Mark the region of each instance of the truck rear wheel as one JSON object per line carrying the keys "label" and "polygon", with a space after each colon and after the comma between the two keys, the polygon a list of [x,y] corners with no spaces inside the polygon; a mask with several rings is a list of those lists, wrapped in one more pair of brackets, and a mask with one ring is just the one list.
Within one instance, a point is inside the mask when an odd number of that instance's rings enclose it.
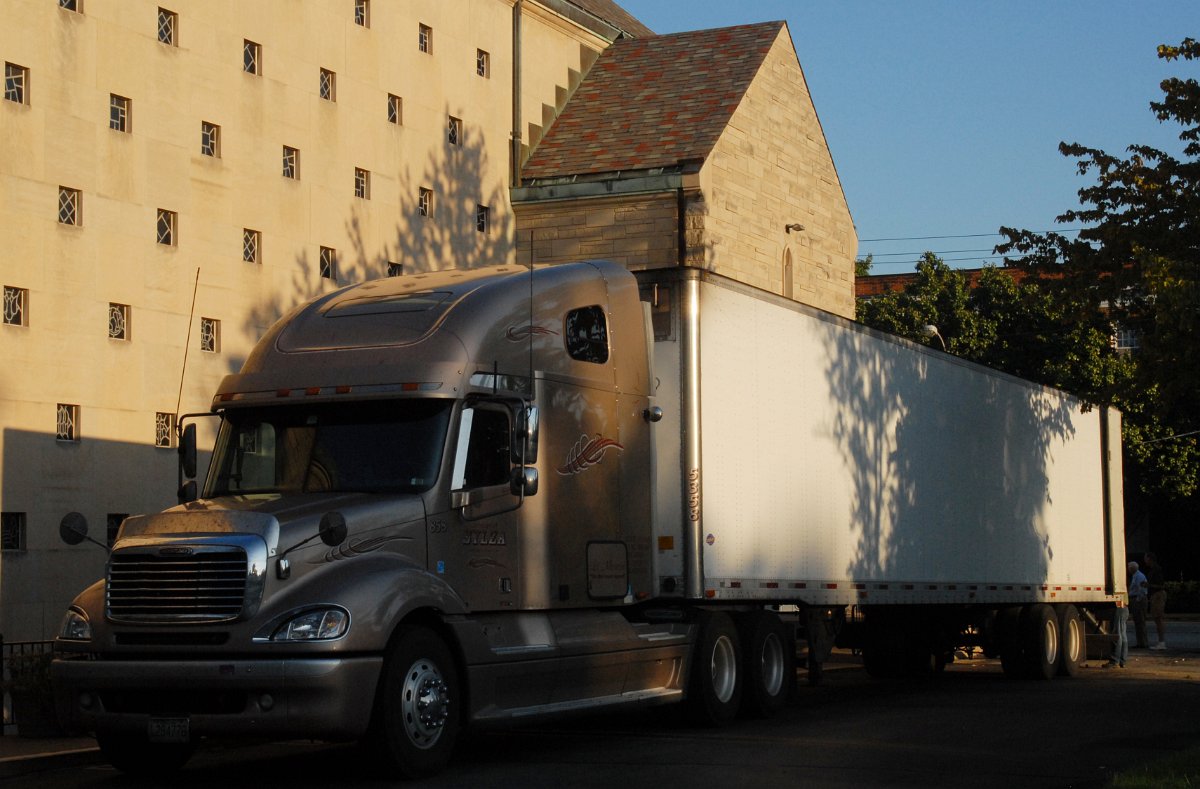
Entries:
{"label": "truck rear wheel", "polygon": [[1026,608],[1021,617],[1021,638],[1024,661],[1025,676],[1035,679],[1051,679],[1058,670],[1060,643],[1058,618],[1053,608],[1046,604],[1034,604]]}
{"label": "truck rear wheel", "polygon": [[729,615],[719,612],[700,612],[699,629],[691,666],[687,701],[690,717],[702,726],[725,726],[737,716],[743,692],[743,683],[738,633]]}
{"label": "truck rear wheel", "polygon": [[1060,607],[1058,613],[1060,641],[1060,660],[1057,673],[1061,676],[1076,676],[1086,658],[1086,635],[1083,623],[1077,608],[1073,605],[1068,604]]}
{"label": "truck rear wheel", "polygon": [[795,680],[795,650],[794,637],[776,613],[759,609],[739,615],[738,620],[743,658],[744,690],[742,704],[743,713],[755,717],[769,717],[785,706]]}
{"label": "truck rear wheel", "polygon": [[150,743],[146,737],[133,734],[98,731],[95,736],[102,755],[114,768],[128,775],[161,777],[182,769],[195,751],[195,743]]}
{"label": "truck rear wheel", "polygon": [[404,626],[398,630],[387,653],[376,699],[373,738],[377,748],[403,776],[413,778],[429,776],[443,769],[450,760],[461,721],[461,693],[456,666],[450,651],[440,637],[424,627]]}

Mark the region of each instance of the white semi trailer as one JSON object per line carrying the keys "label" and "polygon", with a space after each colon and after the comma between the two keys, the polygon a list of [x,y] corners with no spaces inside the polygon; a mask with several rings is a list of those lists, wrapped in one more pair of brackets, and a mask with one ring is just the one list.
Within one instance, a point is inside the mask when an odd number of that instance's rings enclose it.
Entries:
{"label": "white semi trailer", "polygon": [[[862,651],[868,671],[884,675],[937,669],[963,644],[1001,655],[1006,673],[1034,678],[1074,673],[1086,656],[1086,633],[1124,594],[1119,415],[1069,397],[692,268],[632,273],[608,262],[527,268],[504,266],[379,280],[344,288],[297,309],[269,330],[238,373],[224,379],[211,405],[221,424],[205,484],[182,484],[179,507],[126,520],[111,551],[105,578],[80,594],[64,618],[53,668],[61,709],[75,726],[95,732],[105,755],[122,770],[152,772],[182,766],[201,737],[369,739],[403,775],[425,775],[445,766],[461,728],[614,705],[685,702],[697,720],[723,724],[741,710],[765,716],[784,704],[795,679],[795,627],[807,636],[809,669],[815,677],[836,635]],[[70,515],[61,529],[69,543],[84,539],[86,524]],[[183,432],[182,466],[194,465],[194,431]]]}

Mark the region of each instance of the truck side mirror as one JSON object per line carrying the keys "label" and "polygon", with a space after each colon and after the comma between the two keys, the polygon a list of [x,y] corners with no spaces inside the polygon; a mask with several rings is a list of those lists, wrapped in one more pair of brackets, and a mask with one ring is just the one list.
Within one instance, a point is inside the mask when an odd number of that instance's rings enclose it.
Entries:
{"label": "truck side mirror", "polygon": [[196,427],[195,423],[184,425],[181,431],[178,449],[181,478],[193,479],[197,472],[197,450]]}
{"label": "truck side mirror", "polygon": [[197,482],[193,479],[188,479],[178,488],[177,495],[177,499],[180,504],[185,504],[196,500],[198,497]]}
{"label": "truck side mirror", "polygon": [[87,539],[88,524],[85,516],[78,512],[71,512],[64,516],[60,522],[59,532],[61,540],[68,545],[77,545]]}
{"label": "truck side mirror", "polygon": [[531,405],[525,405],[514,414],[514,424],[510,451],[512,463],[520,463],[531,464],[536,463],[538,451],[539,419],[539,410],[537,406]]}
{"label": "truck side mirror", "polygon": [[527,467],[513,468],[510,479],[510,493],[515,496],[533,496],[537,494],[539,481],[538,473],[535,468]]}

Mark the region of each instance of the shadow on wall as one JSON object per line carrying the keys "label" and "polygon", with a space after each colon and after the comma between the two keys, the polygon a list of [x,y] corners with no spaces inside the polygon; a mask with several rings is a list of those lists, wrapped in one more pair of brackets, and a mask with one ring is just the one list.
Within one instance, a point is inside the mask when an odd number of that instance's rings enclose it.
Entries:
{"label": "shadow on wall", "polygon": [[1072,403],[1052,392],[997,375],[988,375],[938,352],[911,352],[860,332],[839,332],[828,340],[828,375],[840,406],[833,424],[834,437],[853,480],[852,520],[858,541],[848,572],[852,578],[953,582],[966,570],[972,580],[1031,583],[1047,579],[1054,557],[1042,520],[1052,503],[1049,474],[1054,445],[1074,435]]}
{"label": "shadow on wall", "polygon": [[[83,437],[78,443],[58,442],[54,434],[5,428],[2,435],[3,467],[0,490],[5,512],[25,513],[25,551],[4,551],[0,568],[0,627],[6,641],[52,638],[69,603],[80,591],[103,576],[107,553],[91,542],[69,547],[60,540],[57,527],[65,514],[78,511],[87,518],[90,536],[104,544],[109,514],[137,514],[157,511],[176,504],[177,454],[173,449]],[[208,455],[200,457],[201,469],[207,469]]]}
{"label": "shadow on wall", "polygon": [[[507,192],[507,181],[489,177],[491,169],[482,136],[468,128],[459,132],[460,145],[452,145],[446,140],[444,156],[430,155],[419,177],[406,170],[398,174],[401,214],[389,232],[380,233],[382,249],[371,249],[375,243],[365,225],[364,201],[356,197],[348,198],[344,212],[344,225],[348,248],[338,250],[336,279],[323,278],[316,246],[310,241],[296,258],[286,285],[270,294],[246,316],[243,328],[248,337],[258,338],[278,319],[296,306],[337,288],[388,275],[388,262],[401,264],[404,276],[452,268],[472,268],[513,262],[514,252],[512,213]],[[480,207],[488,209],[484,229],[479,229],[478,215]],[[240,369],[241,359],[229,367],[232,373]],[[428,190],[428,202],[422,202],[421,190]],[[422,204],[427,205],[427,214],[422,213]]]}

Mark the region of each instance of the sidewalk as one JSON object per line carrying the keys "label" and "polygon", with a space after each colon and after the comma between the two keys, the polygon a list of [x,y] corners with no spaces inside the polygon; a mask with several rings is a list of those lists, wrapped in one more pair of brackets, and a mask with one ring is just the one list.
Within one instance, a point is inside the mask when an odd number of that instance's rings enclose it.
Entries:
{"label": "sidewalk", "polygon": [[86,737],[25,738],[6,732],[6,736],[0,737],[0,780],[65,767],[98,763],[102,761],[94,739]]}

